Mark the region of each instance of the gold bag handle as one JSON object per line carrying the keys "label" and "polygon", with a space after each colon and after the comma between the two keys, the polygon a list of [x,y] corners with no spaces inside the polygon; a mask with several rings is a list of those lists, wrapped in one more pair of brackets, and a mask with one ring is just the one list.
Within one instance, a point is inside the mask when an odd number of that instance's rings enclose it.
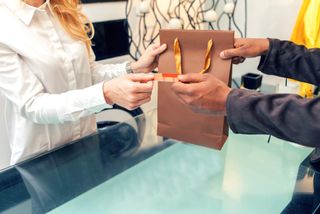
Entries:
{"label": "gold bag handle", "polygon": [[[182,63],[181,50],[179,40],[178,38],[175,38],[174,43],[174,55],[175,59],[176,71],[178,74],[182,74]],[[203,73],[207,72],[210,67],[211,63],[211,53],[213,45],[213,42],[211,38],[208,42],[207,47],[207,48],[205,56],[205,61],[204,68],[198,73]]]}

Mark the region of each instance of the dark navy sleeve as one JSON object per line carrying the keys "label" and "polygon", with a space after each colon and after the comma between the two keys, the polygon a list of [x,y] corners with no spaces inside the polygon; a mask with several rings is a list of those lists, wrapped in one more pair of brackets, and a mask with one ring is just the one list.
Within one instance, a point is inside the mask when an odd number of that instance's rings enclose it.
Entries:
{"label": "dark navy sleeve", "polygon": [[295,79],[301,81],[310,83],[316,85],[320,85],[320,49],[317,48],[313,49],[308,49],[304,46],[298,45],[288,41],[283,41],[275,39],[269,39],[270,43],[270,48],[266,53],[262,55],[258,69],[264,73],[283,77]]}
{"label": "dark navy sleeve", "polygon": [[305,99],[297,95],[283,94],[273,94],[267,95],[246,90],[237,89],[233,89],[230,93],[227,100],[227,117],[231,130],[236,133],[247,134],[269,134],[282,139],[303,145],[312,147],[316,147],[320,146],[320,98],[309,99]]}

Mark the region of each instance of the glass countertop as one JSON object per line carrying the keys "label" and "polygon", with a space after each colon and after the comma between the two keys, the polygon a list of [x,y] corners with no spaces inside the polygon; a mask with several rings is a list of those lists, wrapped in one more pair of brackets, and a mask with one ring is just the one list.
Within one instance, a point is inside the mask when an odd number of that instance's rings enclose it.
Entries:
{"label": "glass countertop", "polygon": [[69,144],[64,147],[22,163],[0,172],[0,213],[117,213],[146,213],[150,214],[155,213],[255,213],[314,213],[318,208],[320,200],[317,182],[319,178],[318,168],[310,166],[308,157],[312,149],[299,146],[274,138],[268,143],[268,136],[254,136],[229,134],[229,138],[221,151],[184,143],[169,139],[164,139],[156,135],[157,116],[154,110],[129,121],[105,128],[100,133]]}

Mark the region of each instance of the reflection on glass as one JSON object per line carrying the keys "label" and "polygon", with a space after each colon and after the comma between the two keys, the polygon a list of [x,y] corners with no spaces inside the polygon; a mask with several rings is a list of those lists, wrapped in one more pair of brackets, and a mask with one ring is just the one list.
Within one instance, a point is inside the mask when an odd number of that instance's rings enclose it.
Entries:
{"label": "reflection on glass", "polygon": [[[170,144],[164,144],[161,138],[153,139],[148,138],[149,135],[144,135],[145,122],[149,123],[143,115],[126,122],[112,126],[108,126],[101,130],[98,135],[91,136],[52,152],[20,164],[5,171],[0,174],[0,213],[45,213],[57,207],[82,194],[149,157],[170,146]],[[155,130],[148,130],[152,136],[155,136]]]}
{"label": "reflection on glass", "polygon": [[306,214],[310,213],[320,213],[320,177],[319,172],[315,171],[317,169],[312,169],[303,165],[300,165],[299,170],[297,176],[297,180],[292,198],[290,202],[287,206],[282,213],[285,214],[292,214],[296,213],[298,214],[302,213]]}
{"label": "reflection on glass", "polygon": [[163,213],[257,213],[262,214],[279,213],[287,206],[286,210],[292,209],[300,210],[292,205],[298,205],[306,214],[318,204],[318,175],[309,167],[299,168],[299,164],[310,153],[310,149],[295,147],[287,143],[274,138],[270,144],[266,143],[266,136],[243,136],[230,134],[228,141],[222,151],[218,151],[193,145],[180,143],[169,139],[164,140],[156,135],[157,111],[152,111],[142,116],[114,126],[107,126],[100,130],[99,134],[85,138],[32,160],[27,161],[0,173],[0,213],[43,213],[49,211],[53,213],[113,213],[130,213],[149,214],[159,210]]}

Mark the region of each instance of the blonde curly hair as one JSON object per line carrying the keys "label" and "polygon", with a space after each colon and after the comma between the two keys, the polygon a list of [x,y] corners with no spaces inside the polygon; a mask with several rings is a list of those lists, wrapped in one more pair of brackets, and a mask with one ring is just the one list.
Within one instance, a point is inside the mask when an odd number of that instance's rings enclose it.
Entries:
{"label": "blonde curly hair", "polygon": [[[49,0],[49,6],[53,13],[57,17],[65,31],[75,40],[79,40],[85,43],[89,55],[91,51],[91,40],[94,35],[94,29],[92,23],[81,11],[81,4],[80,0]],[[25,2],[27,0],[21,0]]]}

